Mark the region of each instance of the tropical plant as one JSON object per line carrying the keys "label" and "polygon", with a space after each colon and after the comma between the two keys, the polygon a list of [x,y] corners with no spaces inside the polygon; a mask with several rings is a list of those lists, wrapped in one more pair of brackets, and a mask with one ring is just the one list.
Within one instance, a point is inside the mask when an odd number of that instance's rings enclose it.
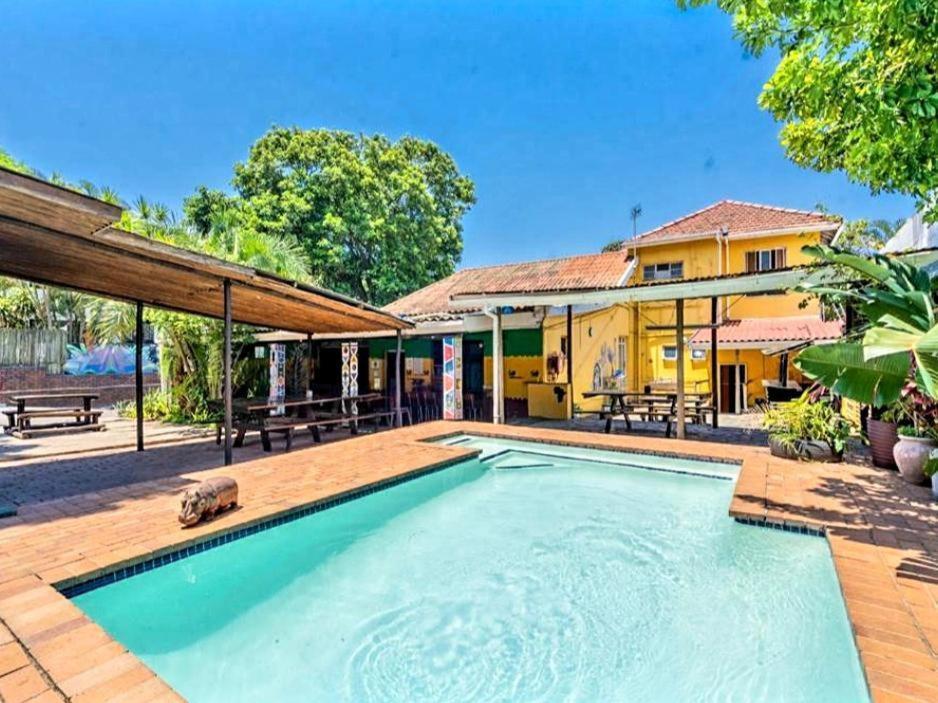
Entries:
{"label": "tropical plant", "polygon": [[934,0],[830,0],[826,1],[708,0],[677,0],[680,7],[714,4],[733,16],[734,29],[747,50],[755,55],[778,51],[779,62],[762,91],[758,104],[783,123],[780,139],[789,157],[797,164],[824,172],[843,171],[851,180],[865,184],[874,192],[898,192],[915,196],[930,219],[938,218],[938,203],[934,198],[938,185],[938,100],[938,11]]}
{"label": "tropical plant", "polygon": [[826,386],[839,395],[867,404],[882,407],[897,402],[909,382],[915,382],[925,396],[933,400],[938,398],[938,328],[934,309],[935,295],[932,282],[927,272],[907,262],[875,254],[868,257],[823,246],[804,247],[805,252],[817,259],[836,266],[849,276],[837,284],[811,282],[801,285],[800,290],[839,299],[859,312],[863,322],[853,337],[834,344],[810,347],[799,354],[795,364],[804,374]]}
{"label": "tropical plant", "polygon": [[834,455],[840,456],[844,450],[851,431],[851,426],[827,400],[813,398],[808,392],[796,400],[775,405],[767,411],[763,419],[763,426],[771,437],[787,451],[796,454],[801,454],[803,445],[806,441],[821,442],[827,444]]}

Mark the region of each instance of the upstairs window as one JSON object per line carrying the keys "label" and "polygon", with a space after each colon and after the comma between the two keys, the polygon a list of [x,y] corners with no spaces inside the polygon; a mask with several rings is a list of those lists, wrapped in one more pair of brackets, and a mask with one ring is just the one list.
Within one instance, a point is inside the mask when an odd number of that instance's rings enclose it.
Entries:
{"label": "upstairs window", "polygon": [[683,262],[671,262],[669,263],[663,263],[647,265],[643,266],[643,280],[647,281],[676,279],[683,277]]}
{"label": "upstairs window", "polygon": [[746,272],[748,273],[781,269],[786,267],[786,248],[778,248],[776,249],[771,249],[752,251],[746,252]]}

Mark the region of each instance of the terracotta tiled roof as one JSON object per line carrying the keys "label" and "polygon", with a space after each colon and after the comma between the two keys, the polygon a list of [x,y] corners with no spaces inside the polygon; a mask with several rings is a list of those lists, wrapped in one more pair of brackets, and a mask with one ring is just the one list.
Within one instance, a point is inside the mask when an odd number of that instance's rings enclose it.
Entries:
{"label": "terracotta tiled roof", "polygon": [[803,227],[809,232],[813,228],[834,226],[840,222],[839,218],[817,212],[791,209],[731,200],[722,200],[707,207],[667,223],[639,235],[637,241],[643,243],[655,241],[665,241],[695,234],[715,234],[725,227],[731,237],[735,234],[789,229]]}
{"label": "terracotta tiled roof", "polygon": [[628,265],[627,253],[622,251],[486,267],[464,269],[444,279],[395,301],[384,308],[387,312],[411,317],[446,312],[478,310],[450,303],[451,296],[459,294],[500,293],[518,293],[587,290],[617,287],[621,284]]}
{"label": "terracotta tiled roof", "polygon": [[[839,339],[843,332],[843,321],[824,321],[817,317],[780,317],[776,318],[748,318],[726,321],[717,328],[717,344],[768,344],[784,342],[798,342],[827,341]],[[706,346],[710,344],[710,330],[701,328],[691,337],[690,344],[694,346]]]}

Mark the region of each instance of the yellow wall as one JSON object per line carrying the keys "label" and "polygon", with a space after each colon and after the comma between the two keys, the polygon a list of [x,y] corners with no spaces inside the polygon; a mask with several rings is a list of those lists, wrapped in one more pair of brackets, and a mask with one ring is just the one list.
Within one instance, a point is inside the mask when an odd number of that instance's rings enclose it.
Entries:
{"label": "yellow wall", "polygon": [[[600,384],[609,384],[618,368],[618,337],[625,337],[628,341],[629,327],[629,316],[627,307],[622,304],[595,311],[576,315],[573,322],[573,369],[574,403],[579,410],[599,410],[602,404],[602,398],[583,398],[582,393],[594,388],[594,375],[600,379]],[[548,316],[544,322],[544,348],[543,375],[544,381],[552,381],[547,375],[546,357],[553,352],[561,352],[561,337],[566,336],[566,315]],[[560,382],[567,382],[565,367],[559,378],[553,380]],[[624,378],[620,386],[626,390],[630,386]],[[629,344],[627,340],[627,354]]]}
{"label": "yellow wall", "polygon": [[[626,379],[618,385],[628,390],[641,390],[647,385],[675,383],[677,374],[676,361],[664,359],[663,347],[676,345],[674,331],[648,329],[657,326],[673,326],[676,322],[675,303],[668,301],[659,303],[633,303],[577,315],[574,320],[573,339],[574,374],[574,402],[579,411],[599,410],[603,400],[582,398],[582,393],[594,387],[594,367],[598,364],[601,383],[608,384],[617,361],[619,336],[627,339]],[[746,272],[746,251],[785,248],[788,267],[809,262],[801,250],[804,245],[818,243],[819,233],[759,237],[752,239],[729,239],[729,249],[722,248],[722,260],[718,259],[719,248],[715,238],[645,247],[637,249],[638,265],[633,281],[641,283],[644,265],[682,261],[685,279]],[[767,296],[735,296],[720,302],[720,310],[727,318],[801,316],[818,314],[816,304],[800,307],[803,295],[787,294]],[[742,363],[746,365],[748,377],[747,392],[749,406],[765,394],[761,380],[778,378],[778,357],[767,357],[759,350],[723,350],[719,352],[718,364]],[[711,392],[709,349],[702,359],[694,360],[690,347],[685,347],[685,390],[700,392]],[[546,359],[551,352],[560,352],[560,339],[567,334],[565,314],[545,319],[543,346],[543,380],[548,381]],[[685,325],[710,323],[710,300],[687,300],[685,304]],[[566,382],[566,373],[564,369],[555,381]],[[796,379],[796,371],[790,366],[789,376]],[[684,340],[689,340],[695,330],[688,330]],[[614,362],[608,363],[608,352],[611,348]]]}

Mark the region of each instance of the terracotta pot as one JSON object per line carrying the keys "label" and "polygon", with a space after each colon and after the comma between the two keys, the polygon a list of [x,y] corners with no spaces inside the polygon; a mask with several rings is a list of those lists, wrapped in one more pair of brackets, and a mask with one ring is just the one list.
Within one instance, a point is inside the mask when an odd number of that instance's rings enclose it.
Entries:
{"label": "terracotta pot", "polygon": [[895,460],[901,475],[905,481],[915,484],[920,484],[925,481],[924,466],[928,459],[931,451],[937,446],[934,440],[927,438],[901,436],[893,451]]}
{"label": "terracotta pot", "polygon": [[788,459],[824,462],[838,462],[842,460],[842,455],[834,452],[826,442],[811,440],[801,440],[797,442],[796,446],[791,448],[784,446],[776,439],[770,436],[769,441],[770,452],[775,456]]}
{"label": "terracotta pot", "polygon": [[898,440],[897,425],[893,422],[888,422],[870,418],[867,422],[867,431],[870,444],[871,456],[874,465],[881,468],[898,469],[893,454],[893,449]]}

